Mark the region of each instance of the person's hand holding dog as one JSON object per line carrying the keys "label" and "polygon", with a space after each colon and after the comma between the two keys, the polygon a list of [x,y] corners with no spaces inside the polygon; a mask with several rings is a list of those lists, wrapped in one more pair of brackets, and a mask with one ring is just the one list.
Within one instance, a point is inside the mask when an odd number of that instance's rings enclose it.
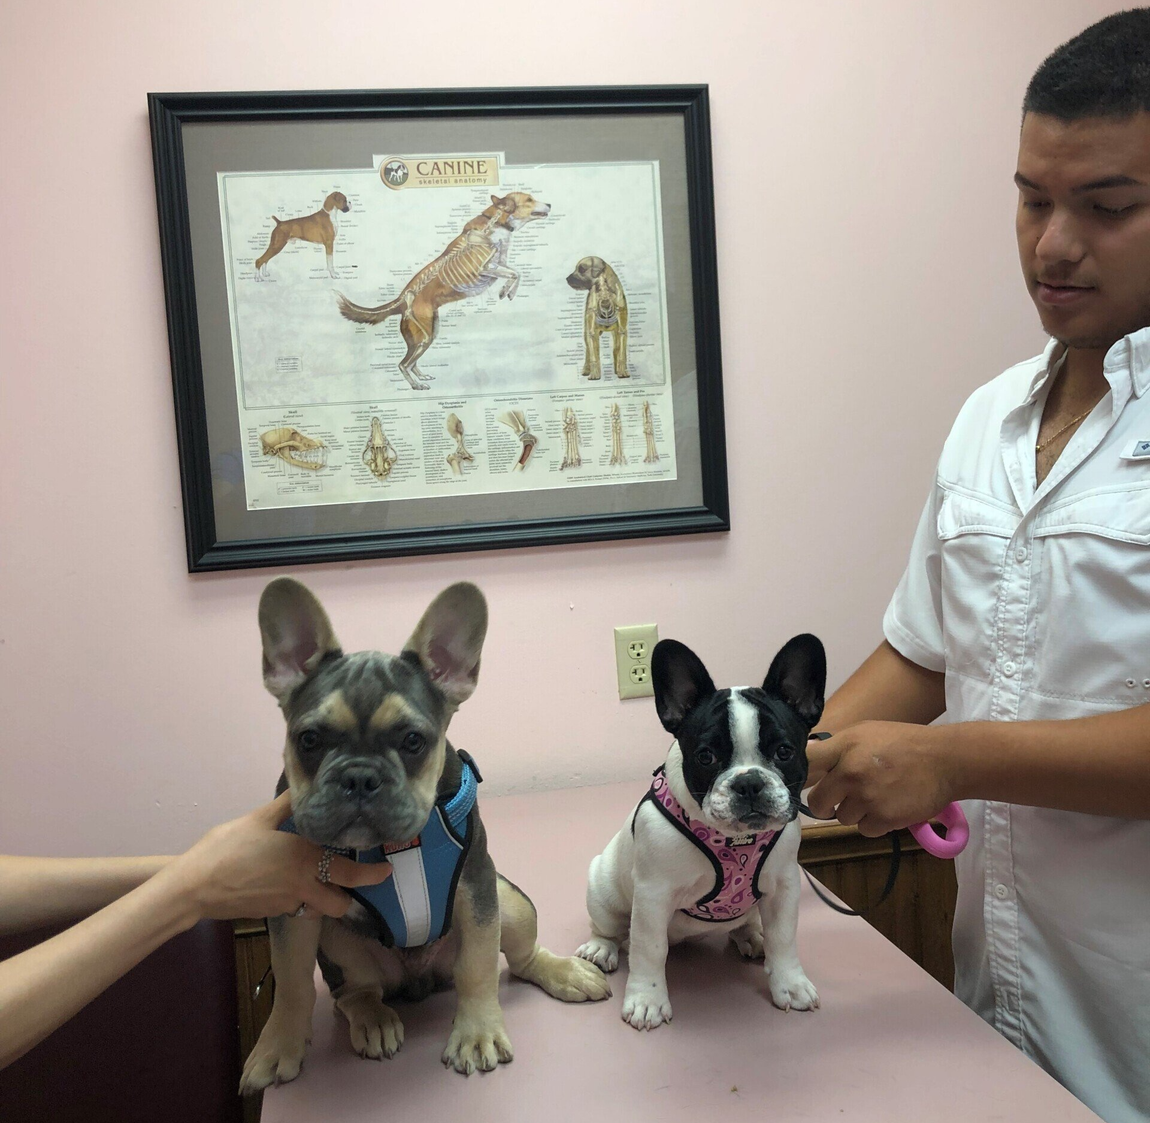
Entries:
{"label": "person's hand holding dog", "polygon": [[230,919],[247,916],[262,917],[296,912],[302,905],[309,916],[343,916],[352,900],[339,886],[351,888],[380,883],[392,873],[388,863],[358,863],[338,855],[332,857],[328,867],[329,884],[320,883],[317,876],[323,849],[303,838],[277,829],[291,814],[290,794],[286,791],[274,801],[242,817],[213,828],[187,852],[171,862],[159,876],[172,879],[193,915],[192,923],[200,919]]}

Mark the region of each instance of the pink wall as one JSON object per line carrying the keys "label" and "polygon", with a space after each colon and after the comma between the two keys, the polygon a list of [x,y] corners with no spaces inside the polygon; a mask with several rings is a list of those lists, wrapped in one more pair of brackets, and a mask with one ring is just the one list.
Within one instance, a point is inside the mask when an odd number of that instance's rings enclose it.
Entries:
{"label": "pink wall", "polygon": [[0,850],[47,853],[170,850],[268,796],[278,772],[280,717],[260,683],[255,604],[268,572],[186,575],[145,96],[147,91],[706,81],[711,85],[733,527],[729,536],[312,567],[299,571],[326,603],[346,647],[397,647],[437,588],[462,577],[479,581],[491,599],[492,621],[482,683],[452,732],[480,760],[492,793],[646,776],[667,744],[649,701],[619,703],[615,694],[611,626],[653,620],[703,653],[721,683],[754,681],[788,635],[812,629],[826,640],[835,684],[874,646],[942,437],[967,391],[1043,343],[1016,272],[1011,187],[1020,96],[1031,71],[1051,48],[1118,4],[1072,0],[739,3],[701,8],[695,1],[536,4],[486,15],[475,3],[439,0],[432,43],[418,43],[427,21],[406,26],[400,4],[47,2],[9,5],[1,54],[5,296],[0,303],[2,582],[0,609]]}

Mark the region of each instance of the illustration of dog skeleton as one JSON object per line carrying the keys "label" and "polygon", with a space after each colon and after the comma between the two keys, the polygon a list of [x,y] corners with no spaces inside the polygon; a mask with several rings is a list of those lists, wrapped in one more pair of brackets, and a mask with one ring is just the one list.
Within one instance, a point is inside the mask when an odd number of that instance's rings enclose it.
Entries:
{"label": "illustration of dog skeleton", "polygon": [[644,400],[643,407],[643,430],[646,440],[646,454],[644,458],[644,463],[653,463],[659,461],[660,457],[655,444],[653,419],[649,401]]}
{"label": "illustration of dog skeleton", "polygon": [[308,437],[291,427],[280,427],[261,434],[261,448],[265,455],[277,457],[289,464],[302,469],[318,470],[326,466],[327,449],[322,442]]}
{"label": "illustration of dog skeleton", "polygon": [[565,446],[565,454],[560,470],[581,466],[581,457],[579,451],[579,429],[577,416],[571,407],[564,407],[563,414],[563,427]]}
{"label": "illustration of dog skeleton", "polygon": [[379,480],[386,480],[398,458],[398,454],[383,432],[380,418],[373,415],[371,419],[370,434],[362,455],[363,462]]}
{"label": "illustration of dog skeleton", "polygon": [[525,467],[537,444],[537,437],[528,430],[525,417],[522,411],[516,410],[511,410],[500,415],[497,420],[511,428],[519,437],[522,446],[520,456],[511,471],[522,471]]}
{"label": "illustration of dog skeleton", "polygon": [[491,196],[491,206],[470,221],[439,257],[415,274],[396,299],[375,307],[361,307],[337,292],[340,313],[353,323],[376,324],[394,315],[400,315],[400,331],[408,349],[398,368],[413,390],[428,389],[417,363],[437,337],[439,307],[484,292],[497,280],[503,280],[499,298],[514,299],[521,277],[506,264],[510,235],[529,221],[547,216],[551,207],[522,192],[512,192],[503,197]]}
{"label": "illustration of dog skeleton", "polygon": [[626,466],[627,462],[622,445],[622,430],[620,414],[618,403],[613,403],[610,412],[611,440],[611,450],[610,465]]}
{"label": "illustration of dog skeleton", "polygon": [[324,245],[327,268],[332,279],[336,277],[333,255],[335,237],[338,231],[338,214],[349,212],[350,206],[346,197],[342,192],[335,191],[327,196],[320,211],[304,217],[282,220],[273,215],[274,225],[267,250],[255,262],[255,280],[268,279],[267,263],[284,249],[291,240],[298,240]]}
{"label": "illustration of dog skeleton", "polygon": [[446,430],[455,439],[457,446],[455,451],[447,456],[446,460],[454,475],[462,475],[461,461],[473,461],[474,457],[466,448],[464,442],[464,427],[462,421],[455,413],[451,413],[446,420]]}
{"label": "illustration of dog skeleton", "polygon": [[579,261],[574,272],[567,277],[567,283],[573,288],[587,291],[583,317],[585,356],[582,374],[592,380],[601,379],[600,338],[605,332],[612,336],[613,369],[617,378],[630,377],[627,358],[627,338],[628,310],[626,296],[616,273],[601,257],[588,256]]}

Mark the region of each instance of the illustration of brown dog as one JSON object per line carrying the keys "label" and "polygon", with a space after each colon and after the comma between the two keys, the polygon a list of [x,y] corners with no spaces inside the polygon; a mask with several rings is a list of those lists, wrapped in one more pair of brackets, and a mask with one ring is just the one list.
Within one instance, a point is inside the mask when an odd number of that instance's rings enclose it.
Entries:
{"label": "illustration of brown dog", "polygon": [[321,210],[307,216],[285,220],[272,216],[275,226],[272,232],[267,250],[255,262],[256,280],[268,279],[267,263],[284,249],[291,240],[299,240],[323,245],[325,249],[327,269],[332,278],[336,277],[333,259],[334,240],[338,230],[338,215],[349,211],[350,207],[346,197],[342,192],[334,191],[326,197]]}
{"label": "illustration of brown dog", "polygon": [[601,379],[600,350],[600,337],[605,333],[611,333],[614,372],[617,378],[626,378],[630,376],[627,359],[627,337],[628,309],[624,290],[614,270],[600,257],[588,256],[579,261],[573,273],[567,277],[567,283],[573,288],[587,291],[583,317],[585,352],[585,359],[582,374],[592,380]]}
{"label": "illustration of brown dog", "polygon": [[406,353],[398,368],[415,391],[428,389],[416,364],[436,338],[438,327],[438,309],[443,305],[485,292],[498,278],[505,281],[498,296],[511,300],[519,286],[519,274],[506,265],[510,235],[529,221],[548,216],[551,207],[522,192],[512,192],[501,198],[491,195],[491,206],[470,221],[440,256],[416,273],[394,300],[376,307],[364,307],[353,303],[337,292],[340,314],[355,323],[376,324],[394,315],[401,315],[400,330],[407,347]]}

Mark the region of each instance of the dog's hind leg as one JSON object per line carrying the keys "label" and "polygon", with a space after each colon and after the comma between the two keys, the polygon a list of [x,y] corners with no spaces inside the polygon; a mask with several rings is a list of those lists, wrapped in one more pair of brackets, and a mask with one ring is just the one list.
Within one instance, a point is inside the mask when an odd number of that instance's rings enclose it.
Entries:
{"label": "dog's hind leg", "polygon": [[419,371],[417,363],[435,340],[438,327],[438,317],[434,309],[418,309],[414,306],[403,314],[400,325],[401,333],[407,345],[407,353],[399,363],[399,369],[414,390],[424,390],[428,388],[424,379],[429,378]]}
{"label": "dog's hind leg", "polygon": [[275,220],[277,224],[272,232],[267,250],[255,262],[255,275],[257,280],[267,279],[267,263],[282,251],[290,239],[284,229],[284,225]]}
{"label": "dog's hind leg", "polygon": [[501,949],[507,960],[512,974],[537,985],[554,997],[567,1002],[579,1002],[607,998],[611,992],[610,983],[597,968],[577,957],[560,957],[537,944],[537,915],[531,900],[514,884],[499,875],[498,886],[501,920]]}
{"label": "dog's hind leg", "polygon": [[761,959],[764,955],[763,935],[761,919],[757,910],[752,910],[747,916],[744,924],[730,932],[730,938],[742,957],[748,959]]}
{"label": "dog's hind leg", "polygon": [[591,938],[575,950],[575,955],[590,962],[609,974],[618,967],[620,949],[626,946],[631,908],[618,891],[615,878],[603,870],[609,855],[603,853],[592,860],[590,871],[586,902],[591,922]]}

